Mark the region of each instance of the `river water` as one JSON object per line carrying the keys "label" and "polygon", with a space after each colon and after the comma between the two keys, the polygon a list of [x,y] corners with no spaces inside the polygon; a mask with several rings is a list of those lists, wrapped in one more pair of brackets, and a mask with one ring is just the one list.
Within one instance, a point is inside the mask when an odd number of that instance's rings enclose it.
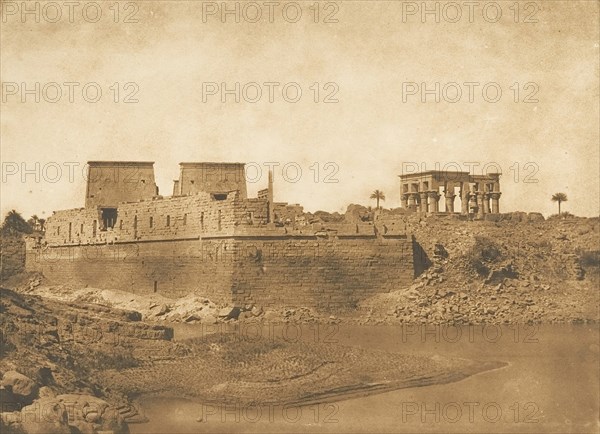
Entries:
{"label": "river water", "polygon": [[[146,397],[139,399],[149,423],[131,425],[131,433],[260,432],[435,432],[443,433],[496,432],[527,433],[551,432],[562,433],[599,432],[599,331],[597,325],[563,325],[483,327],[479,326],[446,327],[440,326],[360,326],[342,324],[338,326],[302,326],[270,329],[273,336],[316,341],[330,345],[350,345],[396,352],[457,357],[479,360],[498,360],[508,362],[508,366],[476,375],[454,383],[405,389],[363,397],[356,397],[331,403],[298,407],[280,407],[211,406],[177,397]],[[175,331],[175,339],[182,339],[201,335],[208,332],[199,325],[179,325]]]}

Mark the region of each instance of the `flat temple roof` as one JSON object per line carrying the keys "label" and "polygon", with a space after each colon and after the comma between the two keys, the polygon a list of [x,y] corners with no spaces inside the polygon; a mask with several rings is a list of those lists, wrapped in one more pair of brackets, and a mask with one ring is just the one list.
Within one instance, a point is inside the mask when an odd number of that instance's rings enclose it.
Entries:
{"label": "flat temple roof", "polygon": [[110,161],[104,160],[106,161],[88,161],[87,164],[91,166],[92,165],[113,165],[111,166],[120,165],[152,165],[155,163],[152,161]]}
{"label": "flat temple roof", "polygon": [[434,170],[428,170],[430,171],[418,172],[409,174],[399,175],[398,176],[402,178],[412,177],[416,176],[420,176],[438,174],[454,174],[469,175],[469,172],[459,171],[452,171],[442,170],[438,171]]}
{"label": "flat temple roof", "polygon": [[186,165],[191,166],[212,165],[244,165],[247,163],[231,162],[181,162],[180,165],[182,166]]}
{"label": "flat temple roof", "polygon": [[433,170],[428,170],[430,171],[418,172],[409,174],[397,175],[402,179],[407,179],[415,177],[420,177],[432,175],[462,175],[474,177],[493,177],[501,175],[501,173],[491,173],[479,175],[470,175],[470,172],[459,171],[439,170],[441,171]]}

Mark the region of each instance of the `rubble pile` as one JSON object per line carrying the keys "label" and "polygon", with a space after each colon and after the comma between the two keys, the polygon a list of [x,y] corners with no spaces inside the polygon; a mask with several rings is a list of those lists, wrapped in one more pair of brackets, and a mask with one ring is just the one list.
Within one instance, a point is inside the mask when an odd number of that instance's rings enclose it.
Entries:
{"label": "rubble pile", "polygon": [[515,213],[514,219],[506,217],[499,221],[462,221],[449,217],[407,218],[407,223],[431,264],[416,280],[412,286],[387,294],[380,294],[362,303],[360,309],[367,312],[364,322],[494,323],[557,322],[585,322],[598,320],[598,252],[600,240],[598,219],[579,218],[543,221],[535,214],[531,219],[526,213]]}
{"label": "rubble pile", "polygon": [[89,287],[83,288],[72,288],[62,285],[46,285],[42,276],[38,275],[32,275],[17,290],[23,293],[32,294],[46,298],[70,303],[74,305],[97,305],[109,307],[115,310],[135,311],[139,316],[139,320],[163,322],[202,322],[215,323],[220,316],[220,307],[205,297],[192,294],[176,299],[165,297],[159,294],[135,294],[123,291],[94,288]]}
{"label": "rubble pile", "polygon": [[335,318],[328,314],[324,315],[313,309],[305,307],[295,308],[249,305],[238,307],[227,305],[217,305],[206,297],[193,294],[189,294],[185,297],[174,299],[165,297],[159,294],[136,294],[115,290],[106,290],[95,288],[70,288],[58,285],[46,285],[42,276],[38,275],[31,275],[18,291],[68,303],[74,306],[107,306],[114,312],[126,312],[129,317],[137,315],[137,320],[164,323],[213,324],[230,321],[250,321],[298,322],[305,323],[319,321],[326,319],[330,322]]}

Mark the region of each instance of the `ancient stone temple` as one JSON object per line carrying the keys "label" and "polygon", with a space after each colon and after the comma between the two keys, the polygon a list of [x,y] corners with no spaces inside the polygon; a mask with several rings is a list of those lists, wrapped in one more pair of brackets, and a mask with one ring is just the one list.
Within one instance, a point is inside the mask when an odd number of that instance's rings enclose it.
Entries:
{"label": "ancient stone temple", "polygon": [[[472,175],[467,172],[451,171],[425,171],[418,173],[400,175],[401,184],[400,191],[402,208],[415,212],[430,214],[443,212],[452,213],[471,214],[481,218],[486,214],[499,214],[499,202],[501,194],[499,180],[500,174],[492,173],[485,175]],[[461,205],[456,206],[456,197]]]}
{"label": "ancient stone temple", "polygon": [[47,220],[44,238],[29,240],[26,251],[26,270],[43,272],[48,281],[73,287],[82,286],[123,290],[138,293],[159,293],[169,297],[179,297],[193,292],[206,296],[216,302],[245,306],[250,304],[269,305],[304,306],[328,309],[351,307],[366,297],[410,284],[415,275],[415,255],[412,237],[406,234],[404,222],[383,221],[365,222],[307,222],[301,205],[274,201],[272,174],[268,176],[266,188],[259,191],[257,197],[248,197],[244,163],[184,162],[179,165],[179,178],[175,180],[171,197],[158,195],[152,162],[90,162],[84,207],[55,211]]}
{"label": "ancient stone temple", "polygon": [[89,161],[86,188],[85,206],[89,208],[97,206],[103,209],[114,209],[121,202],[151,199],[158,195],[158,189],[156,185],[154,175],[153,162],[121,161]]}

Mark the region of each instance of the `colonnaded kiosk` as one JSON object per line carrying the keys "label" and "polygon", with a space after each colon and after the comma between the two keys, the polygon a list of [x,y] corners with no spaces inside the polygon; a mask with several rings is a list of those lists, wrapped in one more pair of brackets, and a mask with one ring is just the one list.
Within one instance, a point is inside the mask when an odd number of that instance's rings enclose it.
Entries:
{"label": "colonnaded kiosk", "polygon": [[[455,213],[455,197],[460,197],[460,214],[474,214],[480,219],[486,214],[498,214],[500,195],[499,173],[492,173],[485,175],[471,175],[467,172],[451,171],[437,171],[433,170],[410,174],[399,175],[401,182],[400,190],[402,207],[413,212],[427,213],[431,214],[443,212],[450,213]],[[440,198],[444,195],[443,209],[440,209]]]}

